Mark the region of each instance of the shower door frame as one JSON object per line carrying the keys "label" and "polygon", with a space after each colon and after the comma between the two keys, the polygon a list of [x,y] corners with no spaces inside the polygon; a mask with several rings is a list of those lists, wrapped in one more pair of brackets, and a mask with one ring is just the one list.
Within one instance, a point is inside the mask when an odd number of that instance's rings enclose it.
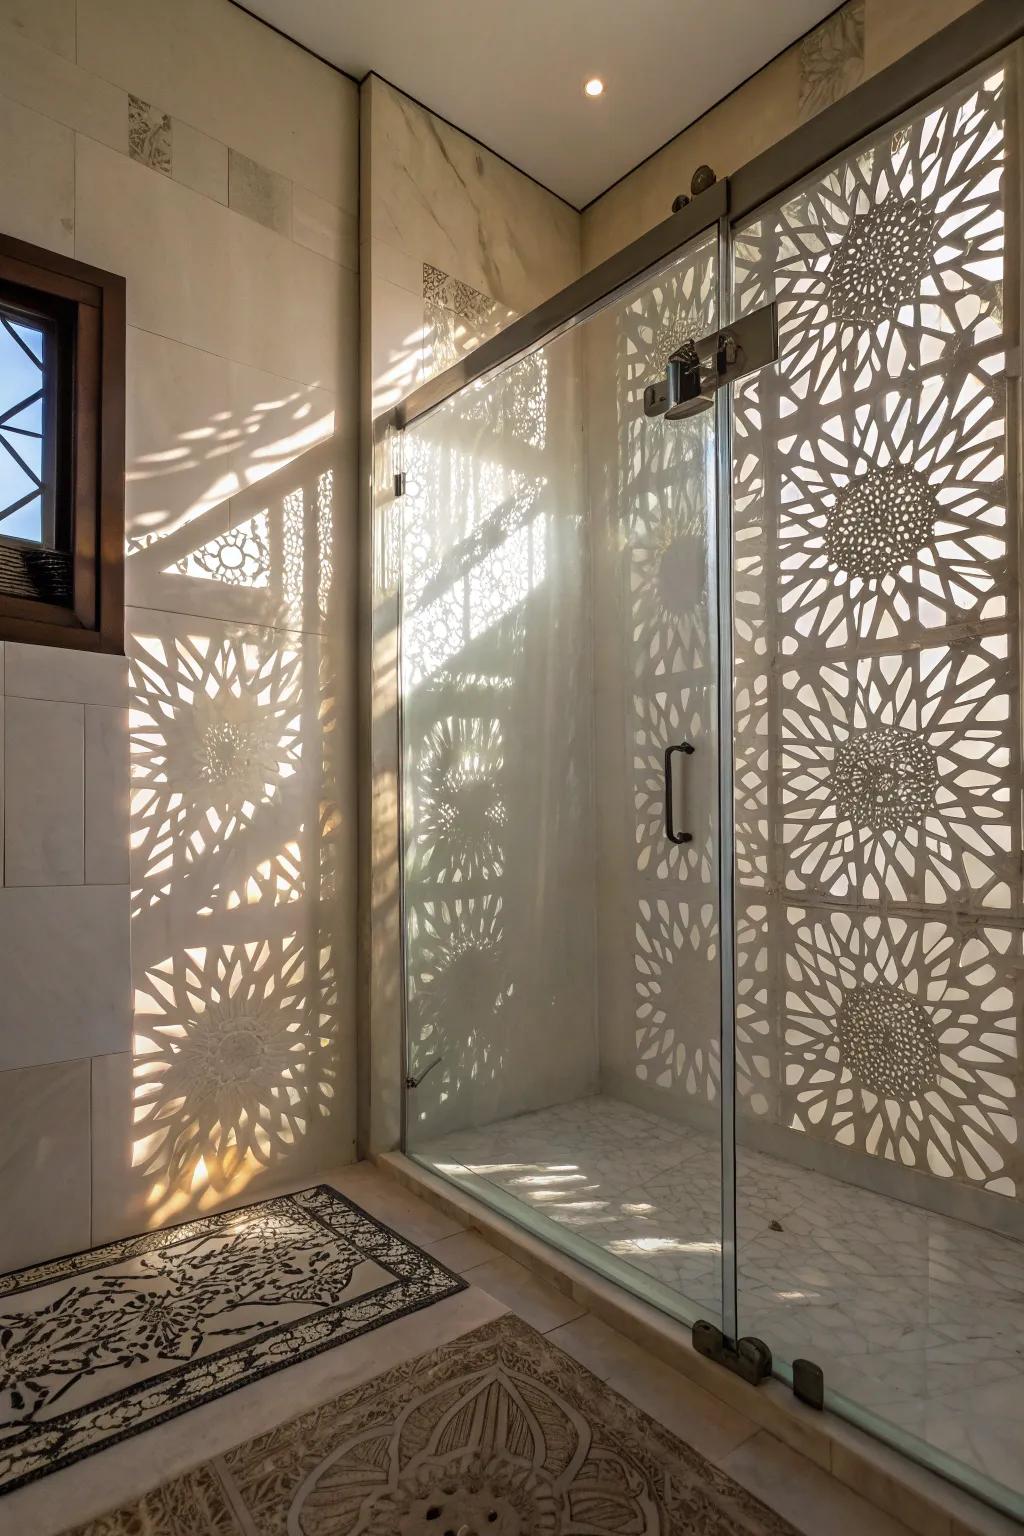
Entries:
{"label": "shower door frame", "polygon": [[[982,0],[970,11],[706,192],[423,385],[373,421],[373,443],[377,449],[429,414],[467,386],[496,373],[581,322],[668,265],[680,249],[703,233],[718,229],[720,323],[731,319],[731,230],[775,198],[870,135],[1024,38],[1024,9],[1018,0]],[[737,1337],[735,1218],[735,1117],[734,958],[735,913],[732,895],[734,853],[733,758],[731,390],[720,389],[716,399],[717,500],[715,600],[717,604],[719,773],[718,826],[722,1006],[721,1021],[722,1294],[724,1334],[731,1343]],[[397,958],[401,1006],[400,1060],[403,1084],[408,1071],[402,753],[402,698],[399,678],[395,724],[397,728],[396,843],[401,941]],[[401,1093],[401,1151],[406,1151],[406,1086]]]}

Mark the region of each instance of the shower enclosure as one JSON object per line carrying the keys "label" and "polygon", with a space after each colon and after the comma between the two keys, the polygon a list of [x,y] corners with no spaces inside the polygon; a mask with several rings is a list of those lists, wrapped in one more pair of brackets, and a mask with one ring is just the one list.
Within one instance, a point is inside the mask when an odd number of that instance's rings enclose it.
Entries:
{"label": "shower enclosure", "polygon": [[415,393],[392,417],[399,519],[405,1151],[678,1319],[730,1361],[745,1338],[744,1369],[779,1375],[983,1496],[1024,1514],[1024,1127],[1019,576],[1020,22],[1003,9],[973,59],[941,38],[861,90]]}

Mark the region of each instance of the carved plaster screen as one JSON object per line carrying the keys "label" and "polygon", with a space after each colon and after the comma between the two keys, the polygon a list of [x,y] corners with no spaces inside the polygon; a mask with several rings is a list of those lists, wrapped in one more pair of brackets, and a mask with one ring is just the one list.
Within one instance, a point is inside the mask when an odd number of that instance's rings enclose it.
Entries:
{"label": "carved plaster screen", "polygon": [[[1008,364],[1017,350],[1019,245],[1008,178],[1010,71],[994,65],[807,180],[735,233],[736,312],[779,301],[780,360],[736,387],[734,428],[737,861],[740,924],[759,912],[751,948],[739,948],[738,1004],[759,1034],[771,1091],[743,1122],[745,1140],[905,1200],[999,1226],[1001,1202],[1024,1196],[1022,1029],[1021,727],[1017,515],[1017,387]],[[810,1287],[746,1285],[740,1264],[741,1327],[806,1351]]]}

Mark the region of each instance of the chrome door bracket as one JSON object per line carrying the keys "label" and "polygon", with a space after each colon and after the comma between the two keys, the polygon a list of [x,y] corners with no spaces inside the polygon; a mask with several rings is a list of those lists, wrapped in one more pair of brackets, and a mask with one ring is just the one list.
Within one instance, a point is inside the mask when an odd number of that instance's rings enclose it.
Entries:
{"label": "chrome door bracket", "polygon": [[649,417],[664,415],[670,420],[685,419],[701,413],[712,405],[718,389],[764,367],[778,358],[777,306],[774,301],[729,324],[727,328],[684,341],[668,359],[665,378],[646,387],[644,393],[644,412]]}

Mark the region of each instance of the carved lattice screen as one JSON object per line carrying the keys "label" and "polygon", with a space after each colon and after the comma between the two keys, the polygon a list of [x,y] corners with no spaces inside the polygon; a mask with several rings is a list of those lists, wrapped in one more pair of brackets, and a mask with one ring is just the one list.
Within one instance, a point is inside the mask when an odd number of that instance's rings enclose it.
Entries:
{"label": "carved lattice screen", "polygon": [[792,1131],[1010,1196],[1021,1194],[1022,891],[1016,438],[1006,352],[1017,340],[1016,249],[1007,214],[1008,79],[996,69],[815,176],[738,233],[735,291],[741,313],[776,297],[780,314],[780,361],[738,388],[735,418],[737,722],[737,825],[741,915],[752,941],[741,949],[740,1010],[764,1041],[778,1122]]}

